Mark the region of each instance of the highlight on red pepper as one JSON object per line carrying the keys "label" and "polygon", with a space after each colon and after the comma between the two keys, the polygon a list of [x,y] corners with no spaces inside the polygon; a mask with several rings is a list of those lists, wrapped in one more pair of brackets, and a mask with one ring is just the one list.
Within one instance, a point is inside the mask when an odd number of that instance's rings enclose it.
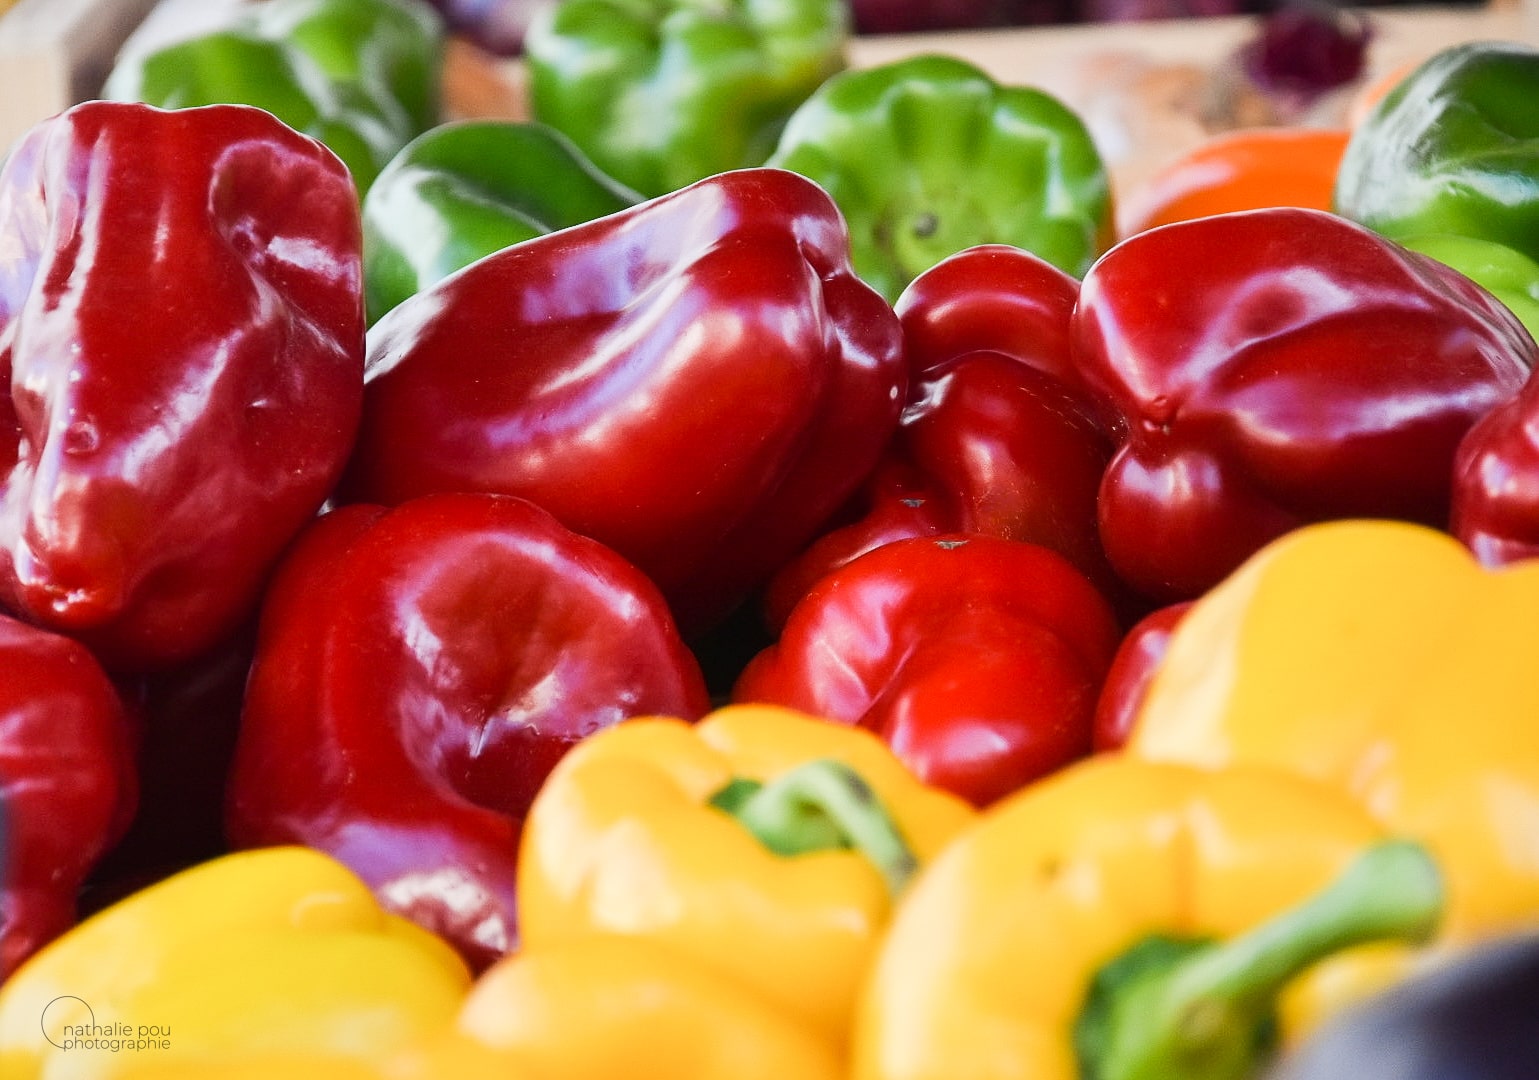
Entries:
{"label": "highlight on red pepper", "polygon": [[1090,752],[1093,706],[1121,635],[1113,609],[1086,577],[1061,556],[1045,547],[981,535],[946,534],[899,540],[883,545],[823,577],[792,610],[779,640],[752,658],[732,690],[733,701],[772,703],[876,731],[920,778],[982,807]]}
{"label": "highlight on red pepper", "polygon": [[39,124],[16,145],[0,176],[0,230],[9,240],[0,264],[0,608],[85,641],[113,669],[160,667],[190,659],[223,641],[252,613],[269,567],[330,493],[350,451],[362,402],[364,335],[359,204],[348,172],[329,150],[254,107],[220,106],[170,111],[133,103],[87,102]]}
{"label": "highlight on red pepper", "polygon": [[691,637],[727,613],[813,537],[871,470],[897,423],[905,385],[901,328],[890,306],[851,272],[844,222],[829,197],[804,177],[773,168],[725,173],[661,198],[494,253],[396,307],[371,331],[363,423],[345,487],[349,499],[389,504],[429,492],[486,491],[521,496],[539,504],[572,529],[614,549],[656,580]]}
{"label": "highlight on red pepper", "polygon": [[1157,604],[1192,598],[1220,580],[1268,541],[1304,523],[1344,517],[1385,517],[1445,526],[1448,520],[1455,448],[1476,420],[1518,393],[1535,359],[1536,345],[1517,318],[1488,292],[1457,272],[1330,213],[1300,208],[1270,208],[1181,222],[1130,237],[1104,256],[1085,278],[1073,322],[1075,356],[1096,393],[1123,417],[1119,448],[1103,478],[1099,505],[1101,539],[1118,576]]}
{"label": "highlight on red pepper", "polygon": [[68,638],[0,615],[0,983],[35,951],[75,923],[77,893],[92,868],[126,830],[137,802],[132,722],[120,696],[100,666],[83,646]]}
{"label": "highlight on red pepper", "polygon": [[843,513],[848,522],[827,532],[778,572],[766,591],[766,620],[778,629],[794,604],[818,578],[878,545],[903,537],[962,531],[1040,544],[1061,553],[1107,592],[1119,587],[1099,543],[1096,492],[1114,446],[1077,374],[1070,352],[1069,324],[1079,287],[1075,278],[1025,250],[1004,245],[980,245],[954,255],[917,277],[895,305],[903,328],[909,368],[909,395],[896,433],[881,462]]}
{"label": "highlight on red pepper", "polygon": [[302,536],[280,570],[265,604],[229,790],[227,829],[237,847],[302,843],[335,856],[370,884],[387,908],[443,935],[477,968],[516,946],[515,858],[523,817],[550,768],[580,739],[636,714],[654,713],[698,718],[710,705],[697,663],[681,642],[661,595],[640,572],[600,544],[572,533],[527,500],[488,494],[449,494],[412,500],[394,509],[360,504],[331,511]]}

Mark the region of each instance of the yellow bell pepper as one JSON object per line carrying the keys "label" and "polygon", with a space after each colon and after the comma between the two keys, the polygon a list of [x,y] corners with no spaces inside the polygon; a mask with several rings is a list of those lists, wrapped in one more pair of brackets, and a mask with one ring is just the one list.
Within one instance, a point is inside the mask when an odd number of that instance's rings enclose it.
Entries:
{"label": "yellow bell pepper", "polygon": [[521,951],[497,963],[479,978],[451,1027],[379,1060],[341,1060],[313,1055],[261,1054],[172,1065],[151,1063],[124,1073],[118,1080],[562,1080],[844,1080],[843,1062],[825,1040],[745,988],[645,940],[611,936],[591,936],[551,949]]}
{"label": "yellow bell pepper", "polygon": [[1441,895],[1436,867],[1419,847],[1385,840],[1383,831],[1351,798],[1279,771],[1241,768],[1216,772],[1108,756],[1081,762],[995,805],[926,870],[902,902],[860,996],[852,1049],[855,1080],[1245,1080],[1256,1075],[1269,1050],[1275,995],[1322,955],[1382,937],[1421,940],[1435,925]]}
{"label": "yellow bell pepper", "polygon": [[637,719],[600,732],[570,751],[543,786],[527,818],[520,855],[518,885],[522,942],[535,953],[599,933],[645,939],[753,991],[842,1051],[855,989],[891,913],[894,893],[975,816],[961,799],[921,784],[873,734],[772,706],[724,707],[694,725],[667,718]]}
{"label": "yellow bell pepper", "polygon": [[1447,873],[1450,894],[1444,942],[1455,944],[1539,921],[1539,694],[1534,627],[1539,616],[1539,562],[1490,572],[1448,535],[1420,526],[1384,521],[1346,521],[1312,526],[1286,536],[1260,552],[1190,610],[1174,634],[1135,723],[1127,751],[1142,758],[1218,767],[1259,762],[1318,779],[1355,797],[1392,831],[1424,841]]}
{"label": "yellow bell pepper", "polygon": [[33,956],[0,989],[0,1077],[17,1080],[39,1077],[106,1078],[155,1069],[196,1071],[202,1064],[262,1055],[300,1055],[331,1059],[340,1078],[352,1062],[383,1061],[450,1027],[470,987],[470,973],[449,946],[412,923],[383,911],[363,883],[337,862],[305,848],[274,848],[233,854],[179,873],[101,911]]}
{"label": "yellow bell pepper", "polygon": [[216,1058],[154,1062],[148,1054],[139,1054],[132,1066],[114,1075],[114,1080],[560,1080],[559,1075],[538,1074],[524,1062],[448,1031],[414,1046],[399,1048],[386,1057],[369,1060],[301,1053],[246,1051]]}
{"label": "yellow bell pepper", "polygon": [[460,1035],[507,1054],[541,1077],[584,1080],[844,1080],[843,1058],[820,1035],[740,984],[644,938],[592,935],[545,949],[526,947],[482,975],[457,1024]]}

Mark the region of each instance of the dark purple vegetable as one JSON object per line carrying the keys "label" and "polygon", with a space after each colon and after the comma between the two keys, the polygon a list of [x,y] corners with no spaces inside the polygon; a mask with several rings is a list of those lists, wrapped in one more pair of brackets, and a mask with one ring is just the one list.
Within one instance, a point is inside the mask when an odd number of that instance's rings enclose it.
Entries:
{"label": "dark purple vegetable", "polygon": [[524,35],[533,13],[541,4],[542,0],[431,0],[432,5],[442,13],[449,29],[495,55],[514,56],[521,54]]}
{"label": "dark purple vegetable", "polygon": [[1248,77],[1264,92],[1294,99],[1299,106],[1306,106],[1327,92],[1355,81],[1363,72],[1371,29],[1363,15],[1311,0],[1282,5],[1263,19],[1260,34],[1243,48],[1239,57]]}
{"label": "dark purple vegetable", "polygon": [[1269,1080],[1533,1080],[1539,1070],[1539,933],[1487,944],[1444,967],[1404,983],[1337,1017],[1271,1074]]}

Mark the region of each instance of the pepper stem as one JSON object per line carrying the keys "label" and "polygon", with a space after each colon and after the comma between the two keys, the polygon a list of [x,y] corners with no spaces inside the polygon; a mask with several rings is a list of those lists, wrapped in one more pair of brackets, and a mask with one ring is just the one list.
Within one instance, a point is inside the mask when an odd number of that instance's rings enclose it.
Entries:
{"label": "pepper stem", "polygon": [[1390,840],[1369,849],[1322,893],[1229,942],[1184,942],[1155,938],[1142,942],[1098,974],[1075,1034],[1084,1080],[1156,1080],[1178,1076],[1186,1080],[1242,1080],[1256,1074],[1275,1041],[1275,997],[1303,970],[1336,952],[1368,942],[1396,939],[1419,944],[1435,933],[1445,898],[1437,865],[1418,843]]}
{"label": "pepper stem", "polygon": [[766,784],[746,778],[735,779],[710,798],[710,804],[734,816],[773,853],[786,856],[829,850],[853,849],[865,856],[880,873],[894,896],[901,893],[917,869],[917,860],[892,817],[868,783],[852,767],[830,758],[805,763]]}

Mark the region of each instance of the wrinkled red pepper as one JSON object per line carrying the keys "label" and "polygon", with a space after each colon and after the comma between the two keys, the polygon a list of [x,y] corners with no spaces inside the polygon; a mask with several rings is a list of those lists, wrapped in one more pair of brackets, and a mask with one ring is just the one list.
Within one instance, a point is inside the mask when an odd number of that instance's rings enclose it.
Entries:
{"label": "wrinkled red pepper", "polygon": [[778,573],[766,592],[767,621],[778,628],[794,604],[820,576],[881,544],[901,537],[953,532],[979,533],[1044,545],[1064,555],[1108,592],[1118,588],[1099,541],[1096,502],[1099,483],[1114,447],[1071,360],[1069,326],[1079,287],[1075,279],[1027,251],[1002,245],[980,245],[948,258],[915,279],[895,304],[904,332],[909,368],[908,400],[889,450],[845,514],[856,519],[827,533]]}
{"label": "wrinkled red pepper", "polygon": [[77,894],[90,871],[127,827],[135,807],[134,730],[122,699],[98,663],[80,643],[0,615],[0,838],[0,982],[30,954],[75,923]]}
{"label": "wrinkled red pepper", "polygon": [[777,169],[750,169],[723,174],[609,217],[541,237],[493,254],[395,309],[371,331],[363,424],[345,490],[347,499],[391,504],[434,491],[490,491],[522,496],[548,509],[568,527],[612,547],[657,581],[690,635],[714,624],[815,534],[871,469],[897,422],[905,388],[901,332],[893,309],[850,271],[847,233],[833,201],[811,181]]}
{"label": "wrinkled red pepper", "polygon": [[238,847],[300,842],[334,855],[368,882],[386,906],[443,935],[479,968],[517,945],[513,868],[522,820],[541,781],[568,748],[582,737],[638,713],[697,718],[710,706],[696,660],[683,645],[660,593],[638,570],[598,543],[568,531],[546,512],[523,499],[487,494],[448,494],[410,500],[393,509],[356,503],[325,515],[301,537],[275,577],[264,606],[229,791],[227,831]]}
{"label": "wrinkled red pepper", "polygon": [[1517,393],[1535,359],[1535,345],[1517,318],[1484,290],[1456,272],[1325,211],[1275,207],[1181,222],[1131,237],[1103,257],[1085,277],[1074,319],[1075,354],[1087,381],[1123,418],[1119,448],[1103,480],[1100,501],[1101,538],[1117,574],[1156,603],[1192,598],[1217,582],[1268,541],[1301,524],[1340,517],[1387,517],[1447,526],[1455,448],[1476,420]]}
{"label": "wrinkled red pepper", "polygon": [[264,577],[284,546],[323,503],[345,464],[361,407],[363,346],[360,210],[348,172],[330,151],[259,110],[232,105],[174,111],[121,102],[88,102],[38,125],[15,146],[0,178],[0,326],[0,604],[23,618],[81,638],[115,670],[165,666],[195,657],[227,638],[254,609]]}
{"label": "wrinkled red pepper", "polygon": [[1113,609],[1084,575],[1059,554],[1040,546],[987,536],[948,534],[892,541],[822,577],[791,612],[780,639],[749,662],[733,690],[733,701],[779,704],[876,731],[920,778],[983,806],[1089,752],[1093,707],[1120,637]]}

